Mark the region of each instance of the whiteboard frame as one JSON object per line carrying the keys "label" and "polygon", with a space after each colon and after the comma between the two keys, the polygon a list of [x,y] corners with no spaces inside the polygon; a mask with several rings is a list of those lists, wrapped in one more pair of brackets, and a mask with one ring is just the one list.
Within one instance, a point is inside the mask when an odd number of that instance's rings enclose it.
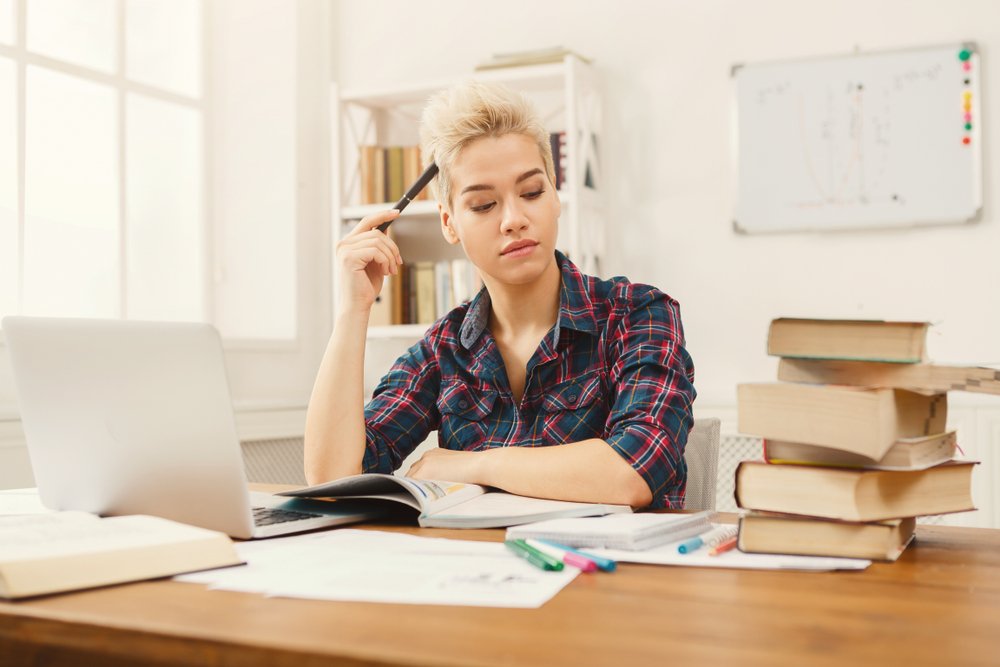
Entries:
{"label": "whiteboard frame", "polygon": [[[983,218],[984,209],[983,194],[983,116],[981,106],[983,78],[981,74],[982,52],[974,40],[959,41],[901,48],[863,51],[858,46],[850,53],[735,63],[730,68],[730,94],[731,152],[733,206],[732,231],[740,235],[774,235],[804,233],[837,234],[864,231],[909,230],[979,223]],[[744,67],[819,62],[867,56],[911,53],[951,47],[970,50],[975,63],[974,72],[973,118],[981,119],[974,126],[973,182],[975,211],[966,219],[927,221],[904,224],[880,223],[859,223],[855,225],[833,228],[807,225],[770,229],[748,228],[740,224],[736,214],[739,208],[740,161],[739,143],[739,97],[736,76]]]}

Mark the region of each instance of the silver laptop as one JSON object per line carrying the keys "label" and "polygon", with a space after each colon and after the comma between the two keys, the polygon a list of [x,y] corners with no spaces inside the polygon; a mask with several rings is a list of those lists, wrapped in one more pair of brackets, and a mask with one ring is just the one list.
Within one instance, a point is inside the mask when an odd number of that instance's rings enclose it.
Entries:
{"label": "silver laptop", "polygon": [[361,521],[374,517],[377,512],[345,504],[315,501],[309,506],[266,494],[249,493],[235,425],[219,335],[211,325],[20,317],[4,317],[1,324],[9,352],[31,464],[42,503],[51,510],[79,510],[105,515],[150,514],[220,531],[242,539],[266,537]]}

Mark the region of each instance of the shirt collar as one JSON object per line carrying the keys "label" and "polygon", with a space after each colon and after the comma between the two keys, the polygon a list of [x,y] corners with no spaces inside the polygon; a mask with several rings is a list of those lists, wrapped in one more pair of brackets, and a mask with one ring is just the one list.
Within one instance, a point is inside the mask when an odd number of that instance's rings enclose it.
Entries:
{"label": "shirt collar", "polygon": [[[561,275],[560,306],[559,317],[555,326],[553,345],[557,345],[562,327],[593,334],[597,334],[598,326],[594,310],[594,305],[589,293],[586,276],[564,255],[556,249],[555,254]],[[460,343],[467,349],[471,349],[488,325],[491,303],[489,293],[484,287],[471,301],[460,328]]]}

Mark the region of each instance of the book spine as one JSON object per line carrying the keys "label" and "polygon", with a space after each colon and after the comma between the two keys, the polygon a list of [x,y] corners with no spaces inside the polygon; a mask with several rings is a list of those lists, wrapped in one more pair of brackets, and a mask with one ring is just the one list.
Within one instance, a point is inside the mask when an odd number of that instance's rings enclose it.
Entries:
{"label": "book spine", "polygon": [[387,175],[388,181],[386,202],[394,202],[400,199],[405,192],[405,188],[403,174],[404,167],[403,160],[403,149],[400,145],[387,148]]}

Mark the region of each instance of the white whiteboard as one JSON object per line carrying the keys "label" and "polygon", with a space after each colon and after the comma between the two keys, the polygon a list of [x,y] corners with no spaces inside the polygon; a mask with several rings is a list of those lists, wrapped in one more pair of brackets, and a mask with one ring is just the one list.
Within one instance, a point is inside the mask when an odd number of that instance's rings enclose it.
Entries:
{"label": "white whiteboard", "polygon": [[[967,43],[938,47],[791,62],[755,64],[733,67],[735,108],[736,204],[734,228],[742,232],[771,232],[808,229],[825,230],[968,222],[978,218],[981,205],[980,61],[974,44]],[[959,59],[964,49],[968,59]]]}

